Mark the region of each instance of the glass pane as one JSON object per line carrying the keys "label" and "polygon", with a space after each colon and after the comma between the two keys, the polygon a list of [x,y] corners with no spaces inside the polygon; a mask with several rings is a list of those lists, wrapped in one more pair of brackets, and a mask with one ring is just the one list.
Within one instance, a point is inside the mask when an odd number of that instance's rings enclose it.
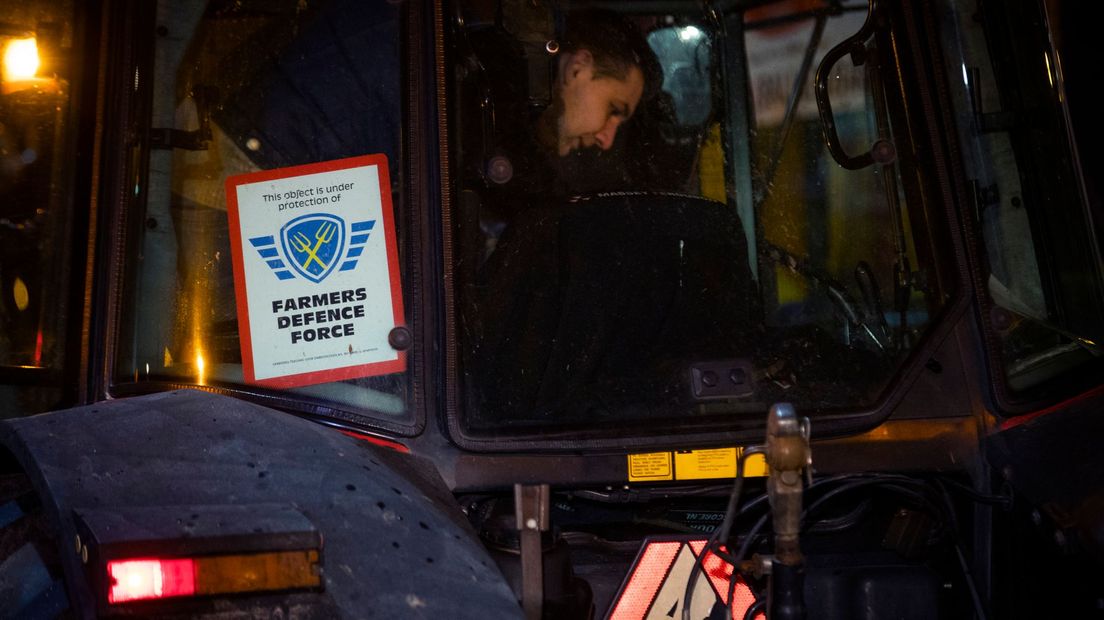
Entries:
{"label": "glass pane", "polygon": [[[70,108],[73,74],[74,4],[66,1],[5,1],[0,2],[0,53],[4,54],[0,77],[0,276],[0,368],[61,368],[63,362],[64,328],[69,291],[68,254],[72,221],[69,199],[75,131]],[[5,415],[42,410],[57,397],[56,391],[21,390],[17,393],[4,391]]]}
{"label": "glass pane", "polygon": [[[950,0],[942,5],[943,40],[967,171],[975,196],[975,209],[986,252],[987,290],[991,307],[986,320],[1000,339],[1008,386],[1019,392],[1073,372],[1086,372],[1104,356],[1104,282],[1099,243],[1077,164],[1077,154],[1070,137],[1060,61],[1040,24],[1048,24],[1041,2],[1021,1],[997,8]],[[1051,14],[1049,24],[1059,23]]]}
{"label": "glass pane", "polygon": [[[817,17],[806,3],[781,2],[750,12],[707,13],[691,2],[675,13],[626,4],[622,15],[588,10],[578,2],[569,10],[504,2],[497,12],[462,3],[449,35],[452,83],[449,132],[455,148],[455,258],[464,403],[463,429],[473,434],[532,433],[540,429],[619,429],[635,419],[682,425],[731,421],[733,412],[758,416],[773,401],[788,400],[807,410],[864,407],[874,402],[925,331],[943,296],[926,285],[931,266],[917,257],[908,207],[892,164],[844,171],[825,148],[811,87],[813,71],[828,50],[863,26],[865,3]],[[887,105],[867,73],[878,70],[872,61],[854,69],[848,60],[833,69],[830,92],[843,148],[857,154],[879,139],[892,141]]]}
{"label": "glass pane", "polygon": [[[402,90],[400,79],[401,7],[398,3],[338,1],[235,2],[184,0],[159,4],[152,121],[154,139],[142,236],[134,247],[139,272],[130,290],[133,325],[132,349],[123,353],[117,369],[120,381],[166,380],[219,385],[243,383],[243,337],[239,321],[240,281],[235,280],[226,181],[230,176],[311,164],[333,167],[335,161],[366,155],[382,155],[383,169],[372,179],[390,179],[391,211],[382,217],[398,223],[399,255],[407,256],[405,229],[398,215],[404,211],[404,171],[401,166]],[[271,225],[271,248],[257,246],[259,237],[239,239],[246,258],[267,257],[297,266],[295,271],[267,273],[280,306],[281,335],[288,338],[281,351],[290,356],[306,356],[291,344],[326,339],[341,331],[332,321],[353,313],[352,301],[374,304],[359,292],[334,296],[320,282],[334,273],[339,260],[363,265],[383,240],[383,225],[363,235],[374,223],[348,221],[347,202],[339,206],[336,176],[308,177],[329,184],[326,198],[315,198],[277,178],[268,182],[282,217],[291,212],[313,214],[324,204],[330,221],[304,222],[289,233],[290,242],[275,244],[282,225]],[[408,374],[391,370],[366,372],[338,381],[298,380],[293,392],[331,407],[386,423],[411,424]],[[300,257],[285,246],[309,234],[309,250]],[[254,213],[241,210],[241,223],[265,228]],[[283,294],[285,279],[300,283],[296,293]],[[315,274],[313,262],[328,268]],[[324,234],[339,224],[340,234]]]}
{"label": "glass pane", "polygon": [[662,91],[671,97],[676,119],[680,125],[692,126],[701,124],[706,121],[711,111],[710,77],[711,41],[704,31],[692,24],[679,27],[665,27],[652,31],[648,36],[648,43],[655,52],[663,71]]}
{"label": "glass pane", "polygon": [[[838,163],[826,147],[812,79],[828,51],[859,32],[866,18],[866,3],[850,3],[841,15],[803,16],[795,3],[782,2],[749,12],[746,17],[748,66],[754,102],[753,169],[760,234],[759,269],[767,325],[776,326],[779,339],[774,357],[792,369],[795,381],[774,381],[780,397],[830,407],[871,405],[926,328],[941,301],[926,283],[934,265],[920,263],[910,227],[909,201],[901,189],[897,166],[872,164],[851,170]],[[877,140],[893,141],[886,102],[878,77],[890,59],[879,60],[879,51],[873,38],[865,41],[868,52],[864,63],[856,66],[848,55],[826,68],[827,97],[842,151],[851,158],[870,151]],[[790,347],[804,348],[804,358],[794,362]]]}

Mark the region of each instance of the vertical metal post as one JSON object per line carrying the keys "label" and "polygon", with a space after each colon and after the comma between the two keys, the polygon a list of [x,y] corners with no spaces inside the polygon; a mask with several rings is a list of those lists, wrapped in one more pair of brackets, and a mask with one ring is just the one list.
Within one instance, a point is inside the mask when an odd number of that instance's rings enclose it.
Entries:
{"label": "vertical metal post", "polygon": [[515,514],[520,537],[521,564],[522,570],[522,604],[527,620],[540,620],[543,612],[543,573],[542,532],[549,530],[550,512],[549,506],[550,490],[548,484],[534,485],[515,484],[514,490],[515,500]]}
{"label": "vertical metal post", "polygon": [[742,10],[720,16],[724,34],[719,56],[721,67],[740,67],[740,70],[726,72],[723,77],[725,87],[727,135],[723,137],[730,166],[731,184],[735,191],[736,208],[741,221],[748,246],[748,260],[752,276],[758,283],[759,277],[756,227],[755,200],[751,170],[751,149],[750,138],[754,121],[751,117],[751,97]]}

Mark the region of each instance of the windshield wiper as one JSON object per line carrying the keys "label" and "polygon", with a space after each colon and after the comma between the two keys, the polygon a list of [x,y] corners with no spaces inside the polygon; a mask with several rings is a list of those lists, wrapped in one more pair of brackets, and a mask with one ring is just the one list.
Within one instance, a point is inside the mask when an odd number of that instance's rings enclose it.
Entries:
{"label": "windshield wiper", "polygon": [[[828,298],[850,326],[866,334],[881,352],[887,351],[886,346],[866,321],[866,313],[859,310],[857,303],[844,286],[830,276],[811,267],[807,262],[768,242],[763,242],[758,252],[761,256],[804,278],[824,290]],[[876,289],[872,289],[871,294],[875,293]]]}

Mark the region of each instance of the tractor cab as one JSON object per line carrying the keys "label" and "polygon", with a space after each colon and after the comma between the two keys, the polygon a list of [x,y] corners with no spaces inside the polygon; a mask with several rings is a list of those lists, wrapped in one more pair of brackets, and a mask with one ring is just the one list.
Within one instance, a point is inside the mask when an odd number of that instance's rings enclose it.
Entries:
{"label": "tractor cab", "polygon": [[0,607],[28,617],[283,615],[300,617],[917,618],[1100,616],[1101,463],[1093,441],[1104,396],[1104,267],[1088,62],[1094,57],[1083,7],[1060,1],[904,0],[447,0],[166,0],[0,1],[0,533]]}

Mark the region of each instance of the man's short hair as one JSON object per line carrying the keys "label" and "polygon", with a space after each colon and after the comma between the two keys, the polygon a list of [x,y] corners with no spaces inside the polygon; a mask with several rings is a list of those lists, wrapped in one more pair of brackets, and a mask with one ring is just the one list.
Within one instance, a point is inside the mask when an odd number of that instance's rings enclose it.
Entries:
{"label": "man's short hair", "polygon": [[583,49],[588,50],[595,60],[595,77],[609,77],[623,81],[634,66],[640,68],[644,79],[644,94],[641,100],[648,100],[658,91],[662,81],[662,70],[654,53],[639,29],[621,15],[608,11],[583,11],[571,14],[567,17],[563,35],[559,39],[561,53],[571,53]]}

